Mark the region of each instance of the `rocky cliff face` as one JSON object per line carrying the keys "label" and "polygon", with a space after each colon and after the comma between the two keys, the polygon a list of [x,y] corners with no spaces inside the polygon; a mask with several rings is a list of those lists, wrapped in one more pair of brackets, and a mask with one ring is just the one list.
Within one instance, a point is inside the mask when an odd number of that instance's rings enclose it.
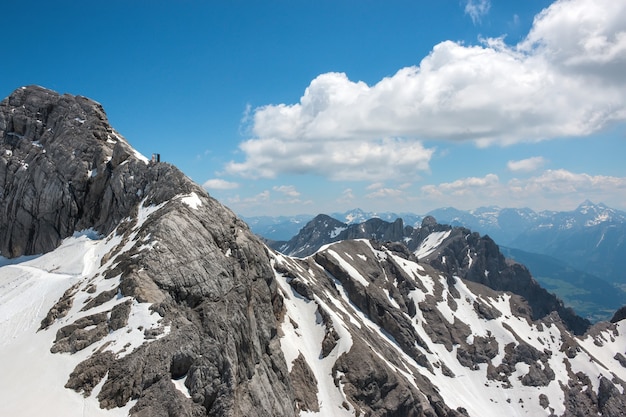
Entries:
{"label": "rocky cliff face", "polygon": [[1,252],[6,257],[45,252],[43,256],[5,261],[0,271],[0,356],[13,359],[2,366],[0,415],[34,415],[32,392],[36,392],[54,415],[137,416],[392,416],[441,417],[523,415],[622,415],[626,409],[626,334],[621,314],[577,337],[550,305],[540,314],[511,288],[492,288],[515,272],[484,238],[442,225],[427,217],[418,230],[404,228],[401,222],[370,221],[365,228],[347,229],[327,221],[323,235],[350,237],[300,259],[268,250],[232,212],[217,202],[170,164],[148,162],[109,126],[100,105],[88,99],[59,94],[37,87],[22,88],[0,104],[0,208]]}
{"label": "rocky cliff face", "polygon": [[[577,334],[584,334],[591,325],[589,321],[579,316],[570,308],[566,308],[561,300],[540,286],[525,266],[505,258],[494,241],[486,235],[482,237],[477,233],[473,233],[465,228],[457,227],[450,230],[449,234],[436,249],[423,259],[439,270],[458,277],[485,285],[492,289],[499,291],[509,291],[525,298],[531,308],[530,313],[533,319],[539,319],[547,316],[553,312],[557,312],[570,330]],[[422,233],[427,236],[431,233],[427,226],[422,228]]]}
{"label": "rocky cliff face", "polygon": [[104,111],[98,103],[80,96],[61,95],[39,87],[33,86],[17,90],[0,104],[0,138],[2,147],[0,155],[0,254],[10,257],[46,252],[55,248],[63,238],[70,236],[77,230],[92,228],[105,235],[111,232],[121,221],[135,211],[140,200],[152,205],[167,200],[177,194],[190,192],[192,185],[179,170],[167,164],[149,164],[109,125]]}
{"label": "rocky cliff face", "polygon": [[361,223],[355,223],[349,224],[341,222],[327,215],[321,214],[315,217],[302,228],[297,235],[288,241],[276,241],[268,243],[272,248],[290,256],[303,257],[311,255],[324,245],[342,240],[363,238],[368,239],[375,239],[385,241],[397,241],[412,240],[411,236],[414,232],[413,227],[405,227],[402,220],[398,218],[393,222],[389,222],[376,218],[369,219]]}
{"label": "rocky cliff face", "polygon": [[[58,94],[36,86],[18,90],[0,104],[0,245],[2,256],[9,257],[51,251],[77,230],[91,229],[105,238],[98,241],[98,255],[93,255],[91,272],[82,274],[42,319],[40,331],[55,334],[50,351],[59,354],[68,352],[85,358],[68,378],[67,387],[89,396],[97,385],[100,407],[113,408],[133,404],[132,415],[239,415],[294,416],[293,391],[279,343],[275,316],[280,313],[280,301],[266,249],[239,219],[168,163],[150,163],[135,152],[109,125],[100,105],[85,98]],[[116,346],[113,340],[121,340],[133,331],[127,324],[146,305],[160,324],[144,329],[139,346]],[[188,397],[175,388],[174,380],[184,380]]]}

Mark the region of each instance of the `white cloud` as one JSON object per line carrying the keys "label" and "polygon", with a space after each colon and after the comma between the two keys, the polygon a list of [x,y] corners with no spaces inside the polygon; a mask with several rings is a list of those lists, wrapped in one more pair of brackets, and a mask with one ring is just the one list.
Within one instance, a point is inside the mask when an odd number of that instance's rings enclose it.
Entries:
{"label": "white cloud", "polygon": [[348,189],[344,189],[341,195],[337,200],[337,202],[344,204],[348,204],[355,200],[355,196],[353,190],[350,188],[346,188]]}
{"label": "white cloud", "polygon": [[236,205],[242,207],[246,207],[255,205],[264,202],[269,201],[270,197],[270,193],[269,190],[265,190],[255,195],[250,197],[242,198],[238,195],[228,198],[227,200],[229,204]]}
{"label": "white cloud", "polygon": [[547,170],[540,175],[526,180],[514,179],[509,182],[509,186],[513,193],[523,193],[523,195],[531,195],[539,193],[554,194],[577,194],[585,196],[604,194],[612,194],[626,189],[626,178],[600,175],[595,176],[584,173],[573,173],[563,169],[557,170]]}
{"label": "white cloud", "polygon": [[280,207],[284,214],[288,214],[287,212],[294,214],[300,214],[308,211],[313,202],[312,200],[302,200],[296,196],[290,195],[288,189],[291,186],[287,186],[287,188],[280,190],[281,187],[273,187],[273,189],[284,195],[277,197],[267,189],[255,195],[247,197],[242,197],[239,195],[225,199],[231,209],[240,214],[251,216],[268,213],[275,215],[277,207]]}
{"label": "white cloud", "polygon": [[422,191],[428,195],[437,196],[441,196],[445,194],[450,194],[460,196],[468,194],[475,193],[477,189],[484,189],[493,187],[499,185],[499,177],[495,174],[490,173],[483,177],[470,177],[457,180],[453,182],[446,183],[442,183],[438,185],[427,185],[422,187]]}
{"label": "white cloud", "polygon": [[381,198],[388,198],[392,197],[398,199],[404,200],[405,197],[407,197],[407,193],[405,190],[411,186],[411,183],[405,183],[401,184],[396,188],[385,187],[385,184],[381,182],[375,182],[366,187],[367,190],[373,190],[365,196],[370,199]]}
{"label": "white cloud", "polygon": [[512,160],[507,162],[507,167],[510,171],[515,172],[530,172],[535,171],[544,166],[547,161],[542,157],[533,157],[525,159],[514,161]]}
{"label": "white cloud", "polygon": [[350,80],[344,73],[323,73],[312,81],[298,103],[269,105],[253,109],[251,130],[253,137],[240,145],[246,160],[227,164],[227,172],[249,177],[274,177],[280,173],[317,175],[337,180],[381,180],[413,177],[420,171],[427,171],[434,149],[425,147],[421,140],[471,141],[480,146],[503,145],[593,134],[612,122],[626,120],[626,26],[626,2],[611,0],[564,0],[556,2],[537,16],[527,38],[517,45],[509,46],[501,39],[484,39],[481,45],[468,46],[450,41],[439,43],[417,66],[407,67],[371,86]]}
{"label": "white cloud", "polygon": [[274,185],[273,190],[281,193],[290,197],[296,197],[300,196],[300,194],[293,185],[282,185],[280,186],[275,186]]}
{"label": "white cloud", "polygon": [[231,182],[221,179],[209,179],[202,184],[205,189],[211,189],[224,190],[235,189],[239,187],[239,184],[235,182]]}
{"label": "white cloud", "polygon": [[376,198],[401,197],[406,193],[400,189],[388,188],[384,188],[379,188],[370,193],[365,196],[368,198]]}
{"label": "white cloud", "polygon": [[465,13],[470,16],[474,24],[481,22],[482,17],[486,15],[489,11],[491,5],[489,0],[468,0],[466,4],[464,9]]}
{"label": "white cloud", "polygon": [[388,138],[357,141],[353,139],[340,140],[330,137],[313,140],[295,140],[288,138],[278,139],[270,137],[247,140],[239,146],[249,158],[243,163],[230,162],[225,169],[231,173],[249,177],[261,177],[274,178],[278,173],[299,174],[314,174],[336,180],[374,180],[379,179],[413,177],[416,170],[427,170],[434,150],[425,148],[420,142]]}
{"label": "white cloud", "polygon": [[379,189],[384,187],[384,183],[382,182],[375,182],[366,187],[366,189],[370,190],[374,190]]}
{"label": "white cloud", "polygon": [[585,173],[575,173],[562,169],[545,171],[536,176],[522,179],[515,178],[507,182],[501,182],[496,174],[489,174],[481,178],[473,177],[460,179],[452,182],[423,186],[421,200],[427,200],[432,207],[454,206],[460,208],[475,208],[480,206],[496,204],[507,207],[520,207],[525,206],[537,209],[549,209],[574,207],[585,199],[604,202],[619,208],[624,205],[623,197],[626,191],[626,177],[618,177],[598,175],[592,175]]}
{"label": "white cloud", "polygon": [[562,0],[556,2],[536,16],[534,24],[526,40],[520,44],[519,48],[524,51],[533,51],[567,75],[579,75],[587,82],[594,81],[592,85],[586,88],[585,93],[597,84],[607,84],[623,89],[626,83],[626,72],[624,68],[626,64],[626,2],[611,0]]}

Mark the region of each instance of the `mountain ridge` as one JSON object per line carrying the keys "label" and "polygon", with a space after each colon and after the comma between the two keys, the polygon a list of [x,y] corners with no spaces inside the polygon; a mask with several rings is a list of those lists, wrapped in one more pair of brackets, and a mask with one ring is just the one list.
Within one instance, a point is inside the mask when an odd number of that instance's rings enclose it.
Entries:
{"label": "mountain ridge", "polygon": [[[391,222],[398,218],[403,219],[404,223],[414,227],[419,225],[424,217],[431,215],[446,224],[463,226],[484,234],[488,234],[501,244],[506,245],[514,238],[523,232],[534,227],[547,227],[550,223],[550,218],[557,216],[563,218],[572,217],[577,214],[585,216],[590,212],[595,212],[596,216],[592,218],[587,217],[584,221],[577,221],[573,217],[569,223],[571,228],[575,223],[579,226],[592,226],[603,222],[626,223],[626,211],[611,208],[602,203],[594,203],[589,200],[585,200],[572,210],[559,211],[551,210],[535,211],[529,208],[521,208],[490,206],[484,206],[469,210],[462,210],[452,207],[443,207],[428,211],[424,214],[384,212],[369,212],[358,208],[342,212],[334,212],[327,215],[346,224],[361,223],[369,219],[378,218]],[[289,216],[241,216],[251,227],[254,232],[270,240],[287,240],[296,235],[302,225],[313,219],[316,215],[306,214]],[[278,238],[274,235],[270,225],[284,229]],[[567,223],[563,223],[558,227],[567,228]],[[292,224],[291,228],[287,227],[288,222]]]}
{"label": "mountain ridge", "polygon": [[[40,398],[50,414],[72,416],[280,416],[331,415],[336,416],[487,417],[507,415],[622,415],[626,409],[626,323],[617,312],[613,323],[601,323],[574,334],[577,319],[558,309],[557,299],[535,300],[483,285],[524,283],[536,288],[520,264],[507,264],[492,240],[465,229],[441,225],[428,216],[419,230],[410,231],[401,220],[388,224],[379,218],[369,222],[367,228],[338,230],[328,217],[325,232],[352,238],[324,246],[308,257],[286,257],[263,244],[242,220],[168,163],[145,161],[121,136],[107,137],[110,128],[101,117],[96,102],[26,86],[0,104],[0,189],[6,209],[0,227],[10,232],[0,251],[13,258],[0,268],[0,321],[0,355],[6,359],[0,381],[0,415],[40,415]],[[59,177],[49,185],[40,179],[49,172]],[[395,243],[381,240],[399,235],[408,238]],[[90,152],[74,152],[89,143]],[[42,255],[14,258],[41,250]],[[56,193],[55,183],[68,192]]]}
{"label": "mountain ridge", "polygon": [[[56,364],[67,354],[78,360],[65,386],[88,398],[96,397],[99,408],[121,410],[140,416],[172,414],[187,415],[296,415],[292,405],[293,393],[279,346],[274,298],[277,290],[265,248],[236,216],[167,162],[151,163],[137,154],[121,136],[108,137],[110,129],[98,104],[79,97],[58,94],[35,86],[19,89],[0,105],[0,166],[3,203],[13,210],[3,210],[0,228],[12,231],[3,235],[2,254],[13,256],[41,251],[56,251],[59,244],[77,230],[92,228],[101,238],[94,243],[100,250],[85,253],[82,267],[69,280],[61,298],[43,309],[17,305],[6,313],[19,318],[26,314],[30,323],[41,320],[41,337],[49,337],[47,359]],[[15,284],[25,292],[56,267],[34,268],[17,264],[3,271],[3,279],[19,274]],[[124,347],[108,341],[108,333],[123,341],[125,334],[137,334],[138,342]],[[56,193],[56,182],[44,181],[48,172],[67,193]],[[135,315],[145,316],[145,322],[128,327]],[[182,378],[185,395],[171,382]],[[4,378],[16,378],[21,371],[16,368]],[[61,255],[53,263],[63,263]],[[91,153],[77,152],[86,147]],[[56,213],[52,220],[45,213]]]}
{"label": "mountain ridge", "polygon": [[[397,218],[408,219],[407,225],[417,227],[425,216],[434,216],[440,223],[464,227],[491,237],[500,245],[539,254],[551,256],[575,268],[621,287],[626,287],[626,276],[623,272],[626,268],[626,212],[610,208],[601,203],[595,204],[586,199],[575,210],[559,212],[547,211],[536,212],[527,208],[518,209],[489,206],[464,211],[450,207],[433,210],[424,216],[387,213],[382,216],[393,222]],[[274,239],[275,235],[261,224],[253,224],[252,230],[270,241],[287,241],[298,234],[306,216],[300,216],[298,224],[275,224],[271,226],[282,231],[281,236],[291,235],[283,239]],[[357,210],[333,214],[332,217],[346,224],[355,224],[348,219],[358,219],[362,222],[379,214]]]}

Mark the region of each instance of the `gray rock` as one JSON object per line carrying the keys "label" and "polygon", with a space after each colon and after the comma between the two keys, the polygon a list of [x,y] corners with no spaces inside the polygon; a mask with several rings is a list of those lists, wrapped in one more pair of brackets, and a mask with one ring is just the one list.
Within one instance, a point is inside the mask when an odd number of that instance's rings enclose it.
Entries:
{"label": "gray rock", "polygon": [[[138,401],[132,412],[138,415],[167,415],[175,410],[191,415],[295,416],[295,401],[284,358],[279,347],[275,306],[280,306],[276,285],[265,247],[234,214],[209,196],[176,168],[166,163],[149,163],[141,159],[122,137],[110,127],[102,107],[94,101],[78,96],[63,95],[38,87],[32,86],[17,90],[0,105],[0,253],[9,257],[50,251],[76,231],[92,229],[104,237],[114,231],[123,241],[104,258],[112,261],[113,268],[103,274],[110,279],[121,275],[120,293],[141,302],[150,302],[172,329],[167,336],[159,335],[160,329],[146,329],[146,337],[155,339],[122,357],[98,357],[78,367],[67,385],[81,392],[90,392],[97,377],[109,373],[98,397],[103,408],[120,407],[133,398]],[[51,351],[56,352],[74,352],[85,348],[115,330],[123,330],[128,318],[129,304],[121,303],[108,312],[91,314],[61,328]],[[43,330],[65,314],[73,304],[74,292],[68,292],[41,323]],[[186,381],[193,399],[188,399],[174,388],[171,379],[187,369]],[[98,294],[83,308],[89,313],[116,294],[111,292]],[[140,226],[137,222],[140,208],[162,204],[161,208]],[[202,205],[195,210],[176,197],[192,193],[199,197]],[[175,356],[181,352],[181,341],[193,363],[170,369],[171,364],[182,364]],[[156,243],[151,251],[139,250],[146,238]],[[92,375],[87,368],[98,364]]]}
{"label": "gray rock", "polygon": [[301,354],[292,362],[292,369],[290,373],[290,377],[293,383],[294,387],[296,402],[299,410],[306,411],[319,412],[320,410],[317,396],[318,390],[318,381],[304,358],[305,357]]}
{"label": "gray rock", "polygon": [[193,185],[178,170],[167,164],[148,164],[138,158],[126,141],[110,127],[101,105],[84,97],[59,94],[36,86],[30,86],[16,91],[0,103],[0,207],[0,253],[7,257],[41,253],[54,249],[63,238],[70,236],[76,231],[92,228],[103,234],[108,234],[125,218],[132,214],[141,200],[146,198],[148,203],[165,200],[179,193],[189,192]]}
{"label": "gray rock", "polygon": [[103,352],[98,352],[82,362],[73,370],[65,387],[83,393],[85,397],[89,396],[94,388],[106,375],[111,365],[115,359],[115,356],[112,352],[107,351]]}

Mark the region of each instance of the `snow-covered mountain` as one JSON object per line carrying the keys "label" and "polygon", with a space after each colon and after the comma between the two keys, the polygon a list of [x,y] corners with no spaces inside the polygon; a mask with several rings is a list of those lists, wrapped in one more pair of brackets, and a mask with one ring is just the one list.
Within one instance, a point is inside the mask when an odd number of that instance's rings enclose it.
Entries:
{"label": "snow-covered mountain", "polygon": [[[399,218],[407,225],[417,228],[425,216],[435,217],[440,223],[469,228],[482,234],[487,234],[500,244],[509,246],[521,236],[539,230],[584,230],[604,224],[626,224],[626,212],[610,208],[601,203],[596,204],[587,200],[571,211],[544,211],[536,212],[528,208],[503,208],[496,206],[488,206],[470,210],[461,210],[451,207],[439,208],[422,215],[411,213],[371,212],[355,209],[340,213],[332,213],[328,215],[346,224],[358,224],[374,218],[392,222]],[[293,216],[270,216],[242,217],[247,221],[254,232],[265,238],[272,240],[289,240],[309,221],[315,216],[305,214]]]}
{"label": "snow-covered mountain", "polygon": [[530,252],[550,255],[586,272],[596,275],[606,280],[624,286],[626,281],[626,213],[609,208],[602,204],[594,204],[588,201],[583,203],[574,211],[553,213],[542,218],[537,224],[520,234],[510,243],[511,247],[517,248]]}
{"label": "snow-covered mountain", "polygon": [[[398,416],[420,417],[582,415],[621,416],[626,412],[626,331],[623,310],[613,321],[591,326],[536,284],[523,266],[505,260],[492,240],[461,228],[440,225],[426,217],[417,231],[398,242],[385,242],[386,237],[406,233],[402,220],[387,225],[380,219],[371,222],[368,239],[349,238],[320,248],[308,257],[292,258],[269,249],[236,216],[170,164],[146,160],[109,126],[102,108],[90,99],[58,94],[39,87],[25,87],[0,103],[0,252],[0,370],[0,415],[131,416]],[[327,218],[324,233],[343,233]]]}
{"label": "snow-covered mountain", "polygon": [[300,229],[306,225],[313,217],[312,215],[302,214],[303,215],[285,216],[249,216],[240,216],[246,222],[254,233],[266,239],[276,241],[287,240],[297,234]]}
{"label": "snow-covered mountain", "polygon": [[[290,216],[240,216],[250,227],[254,233],[270,241],[287,241],[296,235],[308,222],[316,216],[305,214]],[[389,222],[393,222],[399,218],[403,220],[404,224],[415,226],[419,225],[423,218],[422,216],[411,213],[403,213],[383,212],[379,213],[373,212],[367,212],[357,208],[344,212],[333,212],[329,216],[346,224],[357,224],[362,223],[370,219],[380,219]]]}
{"label": "snow-covered mountain", "polygon": [[[147,161],[108,125],[102,106],[86,98],[59,94],[36,86],[19,89],[0,103],[0,252],[12,264],[0,267],[0,324],[2,364],[0,398],[0,416],[56,415],[71,416],[97,415],[174,416],[224,415],[295,416],[293,392],[278,334],[279,294],[266,249],[242,221],[169,163]],[[18,256],[43,253],[39,258],[27,260]],[[72,237],[83,229],[86,236]]]}
{"label": "snow-covered mountain", "polygon": [[520,234],[532,227],[548,212],[543,212],[537,213],[530,209],[526,208],[503,208],[496,206],[489,206],[466,211],[459,210],[450,207],[433,210],[427,214],[436,218],[441,222],[447,224],[466,227],[476,231],[482,234],[487,234],[500,244],[506,245]]}
{"label": "snow-covered mountain", "polygon": [[579,338],[567,330],[555,312],[535,321],[529,314],[531,310],[524,299],[509,292],[498,292],[476,283],[443,273],[427,263],[417,262],[407,253],[366,240],[335,242],[303,260],[274,254],[273,264],[284,299],[286,310],[281,329],[285,335],[281,342],[294,379],[298,406],[309,415],[344,415],[529,416],[622,415],[626,410],[622,389],[626,372],[623,354],[626,344],[621,323],[598,325]]}
{"label": "snow-covered mountain", "polygon": [[[423,216],[405,213],[400,214],[388,213],[381,214],[371,213],[359,209],[329,215],[347,225],[359,224],[374,218],[392,222],[399,218],[403,219],[405,225],[417,227],[425,216],[435,217],[439,223],[465,227],[481,234],[488,235],[500,245],[523,250],[527,252],[550,256],[588,274],[597,276],[604,280],[621,285],[626,284],[626,236],[626,212],[613,209],[601,204],[585,201],[574,210],[561,212],[549,211],[536,212],[527,208],[502,208],[495,206],[481,207],[474,210],[463,211],[451,207],[436,209]],[[272,218],[276,223],[272,225],[273,230],[282,230],[281,237],[253,224],[251,228],[256,233],[271,241],[288,241],[299,233],[306,223],[284,223],[278,218]],[[308,216],[302,216],[299,221],[303,222]],[[309,221],[314,218],[309,216]]]}

